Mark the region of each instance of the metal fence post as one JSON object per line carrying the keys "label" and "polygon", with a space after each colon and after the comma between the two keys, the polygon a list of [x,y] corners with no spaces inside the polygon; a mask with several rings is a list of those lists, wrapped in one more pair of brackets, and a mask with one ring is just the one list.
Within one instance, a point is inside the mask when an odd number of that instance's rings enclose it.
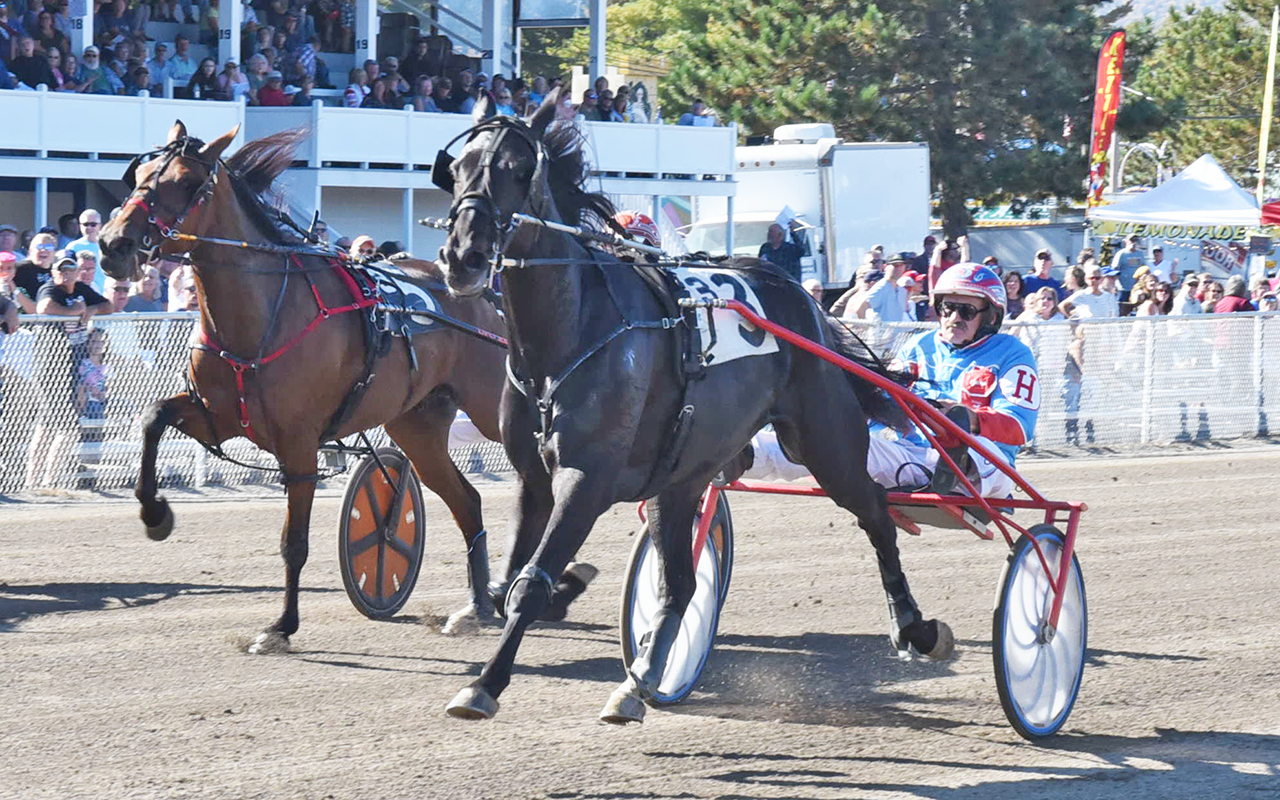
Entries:
{"label": "metal fence post", "polygon": [[1257,436],[1264,437],[1268,435],[1268,427],[1264,404],[1265,400],[1265,391],[1263,347],[1264,343],[1263,328],[1264,317],[1260,314],[1255,314],[1253,321],[1253,373],[1256,420],[1255,432]]}
{"label": "metal fence post", "polygon": [[1155,327],[1154,323],[1147,323],[1145,332],[1141,421],[1141,433],[1140,438],[1141,444],[1146,445],[1150,443],[1152,436],[1152,411],[1155,367],[1154,362],[1154,351]]}

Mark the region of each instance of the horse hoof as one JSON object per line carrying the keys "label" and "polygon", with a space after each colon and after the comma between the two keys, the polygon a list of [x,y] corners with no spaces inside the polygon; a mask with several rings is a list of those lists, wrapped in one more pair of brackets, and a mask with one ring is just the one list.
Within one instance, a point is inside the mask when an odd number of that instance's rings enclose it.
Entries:
{"label": "horse hoof", "polygon": [[599,716],[600,720],[609,724],[624,725],[633,722],[642,723],[646,713],[647,707],[629,680],[613,691]]}
{"label": "horse hoof", "polygon": [[247,654],[254,655],[267,655],[282,654],[290,652],[289,638],[276,631],[265,631],[258,634],[253,641],[246,649]]}
{"label": "horse hoof", "polygon": [[492,610],[485,614],[473,604],[468,606],[452,614],[441,629],[441,633],[445,635],[470,635],[478,632],[486,625],[493,624],[495,619]]}
{"label": "horse hoof", "polygon": [[162,514],[159,522],[153,525],[147,523],[145,516],[143,520],[146,527],[146,534],[152,541],[163,541],[171,534],[174,526],[174,515],[167,501],[163,498],[158,498],[158,502],[162,508]]}
{"label": "horse hoof", "polygon": [[935,619],[937,635],[935,646],[925,655],[930,659],[939,661],[948,660],[953,656],[955,647],[955,639],[952,631],[947,624]]}
{"label": "horse hoof", "polygon": [[461,690],[449,704],[446,709],[449,715],[458,718],[472,720],[485,720],[490,719],[497,713],[499,705],[498,701],[481,688],[469,686]]}
{"label": "horse hoof", "polygon": [[599,570],[591,564],[580,562],[570,562],[567,566],[562,576],[572,576],[582,583],[584,588],[591,583],[598,574]]}

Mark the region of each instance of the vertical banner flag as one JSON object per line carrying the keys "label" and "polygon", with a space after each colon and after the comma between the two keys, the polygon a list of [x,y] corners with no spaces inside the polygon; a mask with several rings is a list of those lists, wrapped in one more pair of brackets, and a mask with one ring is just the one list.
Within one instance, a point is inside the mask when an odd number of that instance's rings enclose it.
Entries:
{"label": "vertical banner flag", "polygon": [[1117,30],[1110,34],[1101,50],[1098,65],[1095,94],[1095,101],[1091,131],[1090,169],[1088,196],[1089,207],[1100,205],[1107,175],[1107,156],[1115,126],[1115,120],[1120,100],[1123,60],[1125,45],[1125,30]]}
{"label": "vertical banner flag", "polygon": [[1257,200],[1260,207],[1265,203],[1264,197],[1269,136],[1273,112],[1274,84],[1276,62],[1277,30],[1280,25],[1280,5],[1273,8],[1273,14],[1269,45],[1269,53],[1262,113],[1258,161],[1258,177],[1256,190]]}

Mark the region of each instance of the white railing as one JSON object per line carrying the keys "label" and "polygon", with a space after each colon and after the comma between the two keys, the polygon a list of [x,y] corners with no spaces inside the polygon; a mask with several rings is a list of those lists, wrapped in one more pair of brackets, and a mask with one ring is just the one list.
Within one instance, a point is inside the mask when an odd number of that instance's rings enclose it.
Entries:
{"label": "white railing", "polygon": [[[1039,450],[1070,453],[1093,448],[1132,448],[1182,442],[1206,443],[1271,435],[1280,424],[1280,313],[1170,317],[1006,327],[1030,344],[1039,365],[1041,407],[1033,446]],[[24,317],[21,332],[0,338],[0,495],[22,493],[27,487],[121,489],[132,486],[139,468],[141,415],[150,402],[183,391],[194,314],[117,314],[93,320],[94,336],[106,336],[105,377],[97,387],[82,388],[82,362],[90,343],[78,344],[70,356],[62,317]],[[198,488],[209,484],[234,486],[271,481],[274,476],[215,460],[192,440],[171,432],[162,442],[159,464],[163,483]],[[511,469],[499,445],[470,440],[451,454],[464,471],[494,473]],[[889,352],[927,325],[858,326],[871,346]],[[228,442],[225,449],[238,459],[270,466],[274,461],[243,438]],[[376,442],[386,443],[385,434],[378,430]]]}

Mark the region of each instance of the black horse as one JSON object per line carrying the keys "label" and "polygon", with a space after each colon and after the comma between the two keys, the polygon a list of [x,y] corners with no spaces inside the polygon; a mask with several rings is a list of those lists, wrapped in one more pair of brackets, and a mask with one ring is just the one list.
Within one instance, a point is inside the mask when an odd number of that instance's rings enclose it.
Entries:
{"label": "black horse", "polygon": [[[505,311],[512,347],[500,421],[506,451],[520,476],[520,497],[507,553],[506,624],[497,653],[447,707],[451,715],[475,719],[494,716],[525,630],[548,603],[554,582],[604,511],[617,502],[648,498],[649,528],[660,564],[662,602],[648,645],[633,663],[629,679],[611,697],[600,717],[616,723],[642,719],[645,699],[658,685],[696,581],[691,549],[692,521],[703,489],[765,423],[773,423],[787,452],[805,465],[836,504],[854,513],[875,548],[889,605],[892,644],[938,658],[949,657],[954,641],[946,624],[922,618],[903,573],[884,490],[867,475],[868,417],[900,425],[899,411],[886,395],[821,360],[744,326],[739,335],[767,354],[737,358],[683,379],[688,368],[684,336],[688,327],[636,269],[609,254],[583,246],[575,237],[533,224],[511,226],[514,212],[575,225],[600,225],[614,211],[606,196],[586,192],[581,133],[562,123],[550,128],[559,92],[548,98],[527,124],[495,113],[487,99],[480,102],[468,143],[450,168],[454,192],[450,234],[439,261],[451,293],[470,297],[484,290],[496,255],[503,272]],[[871,354],[812,302],[801,287],[766,261],[739,259],[722,264],[726,275],[710,278],[709,292],[755,293],[766,317],[888,375]],[[720,339],[739,334],[720,327]]]}

